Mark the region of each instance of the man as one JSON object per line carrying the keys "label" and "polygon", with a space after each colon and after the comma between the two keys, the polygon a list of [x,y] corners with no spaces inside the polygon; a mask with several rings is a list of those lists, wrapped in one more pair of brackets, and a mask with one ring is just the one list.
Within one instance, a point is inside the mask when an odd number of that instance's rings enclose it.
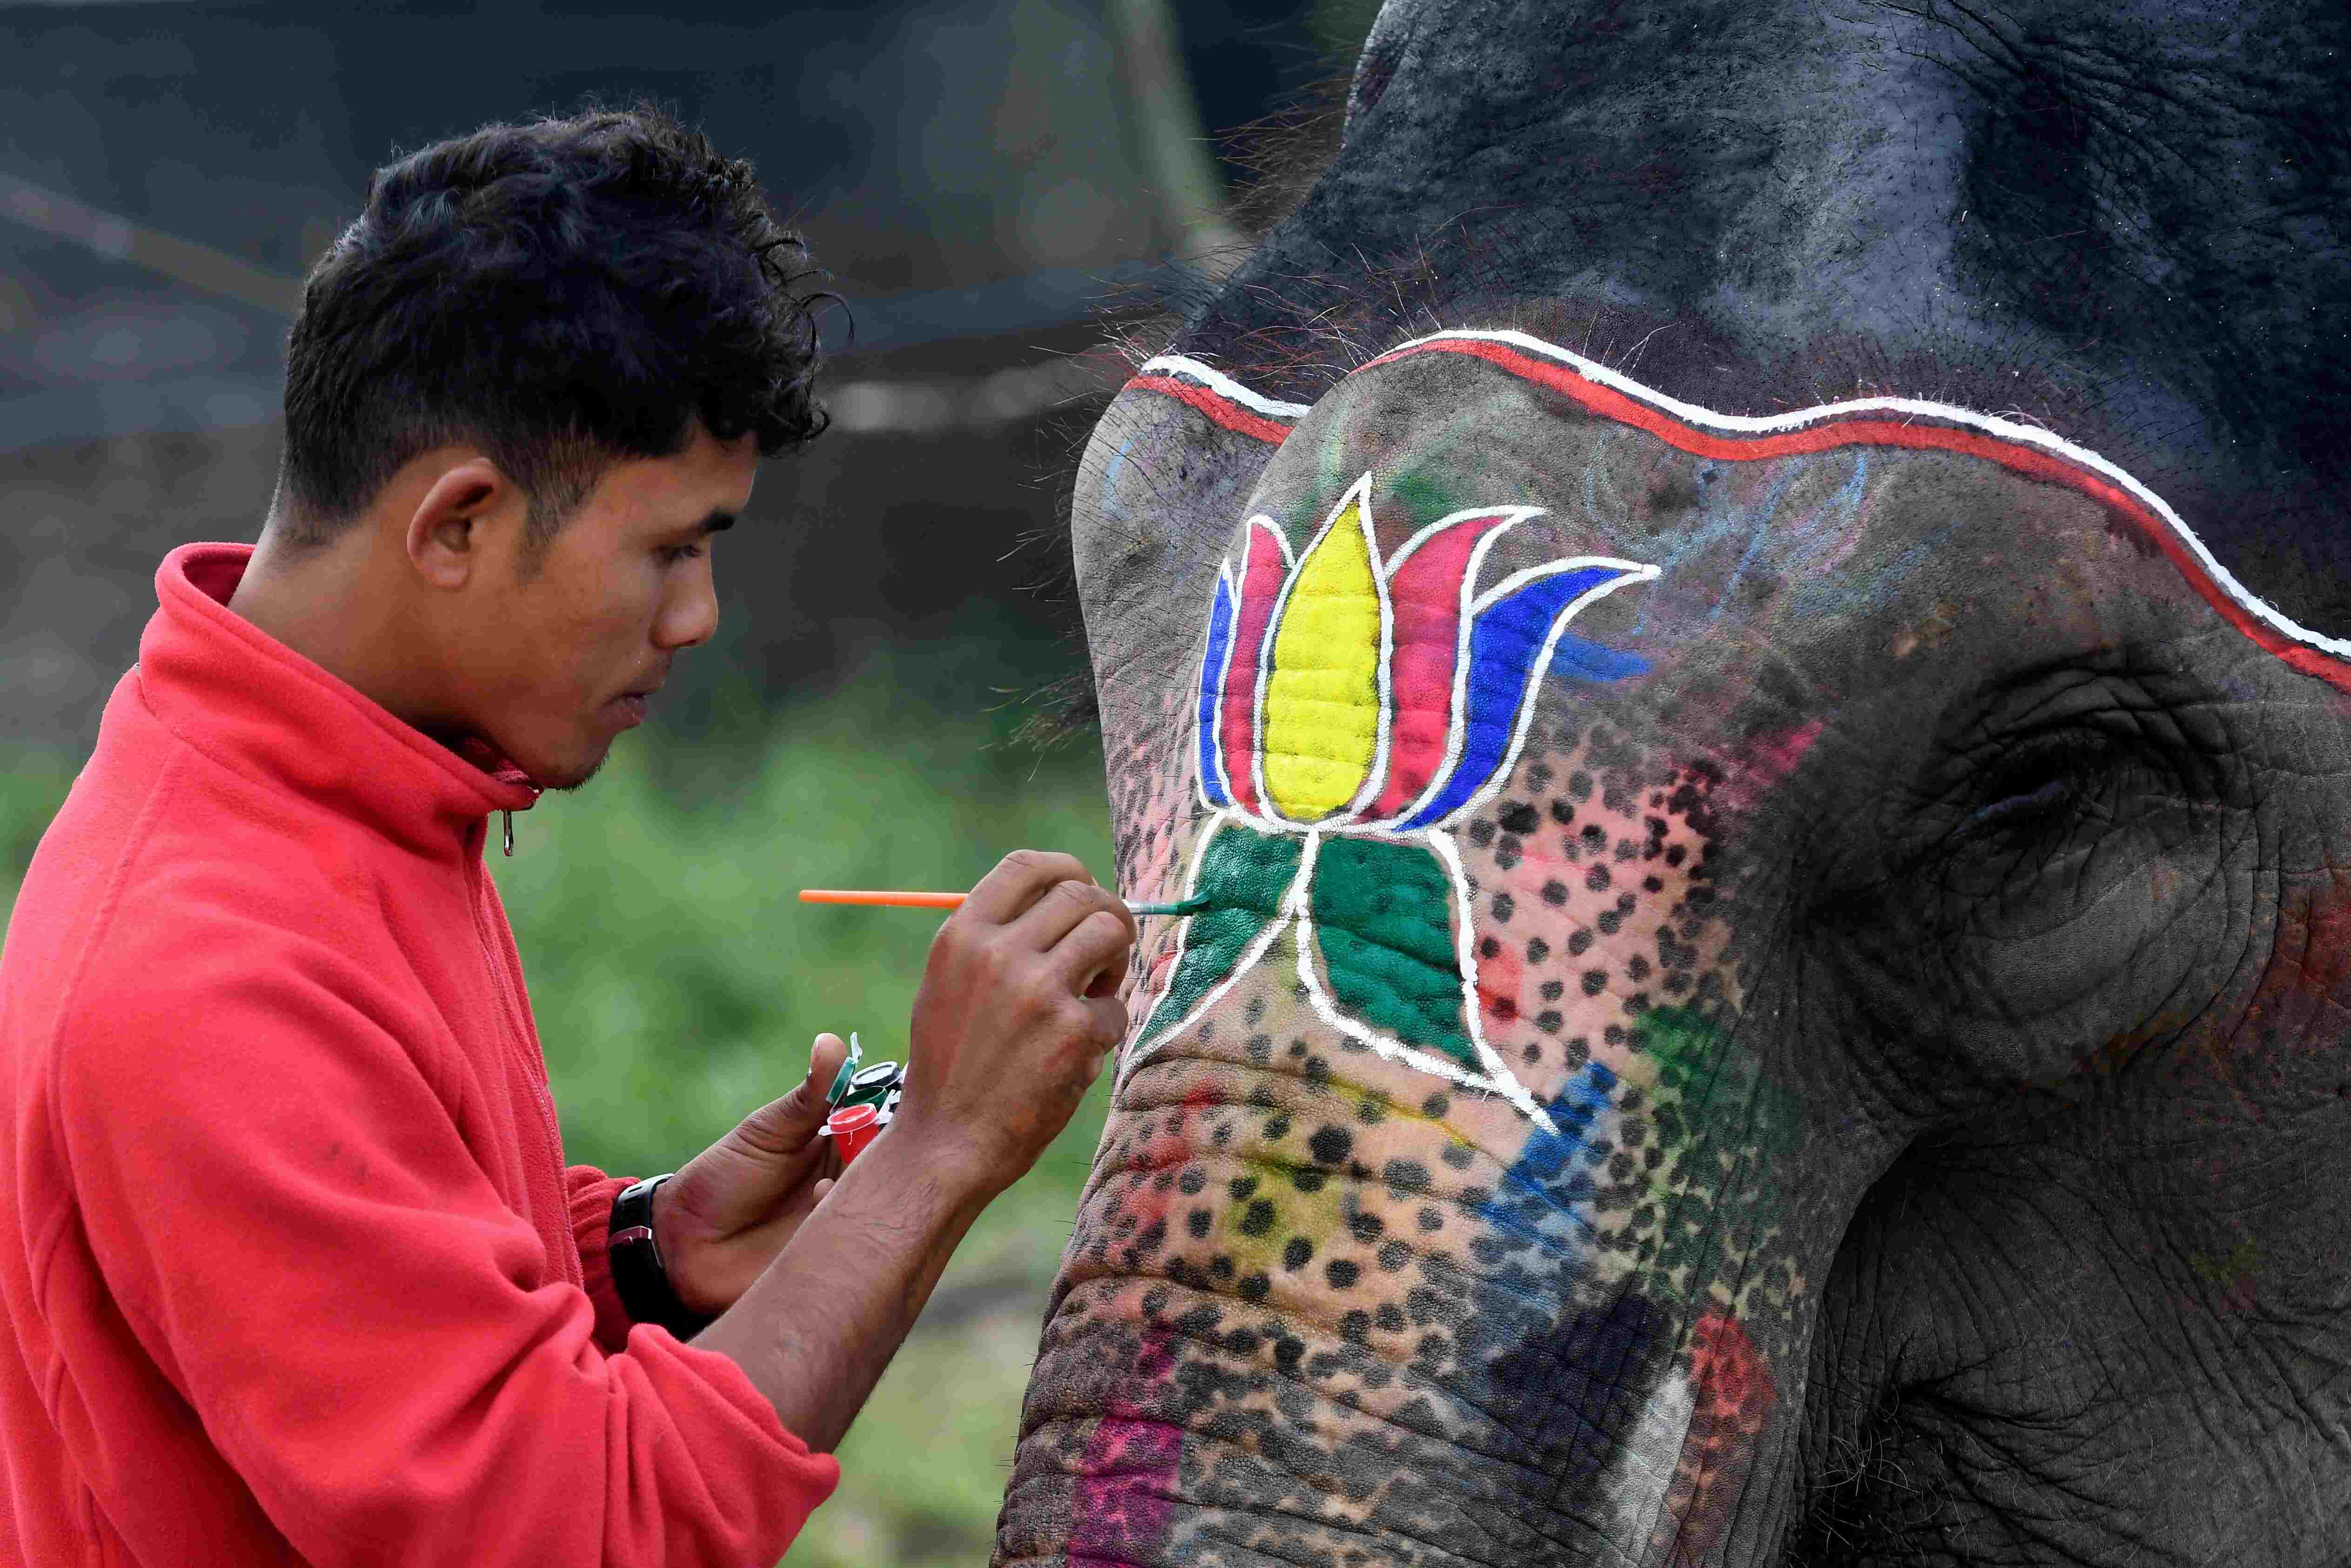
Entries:
{"label": "man", "polygon": [[820,1036],[807,1079],[651,1192],[583,1168],[565,1168],[517,960],[482,857],[489,816],[587,781],[683,652],[710,639],[716,620],[708,545],[749,502],[756,462],[821,430],[809,394],[815,341],[789,264],[800,254],[738,163],[660,116],[634,111],[486,130],[381,171],[360,217],[312,274],[288,348],[286,457],[259,546],[188,545],[164,561],[140,662],[115,690],[94,755],[31,864],[0,961],[0,1081],[6,1094],[0,1284],[12,1336],[0,1354],[0,1559],[43,1564],[771,1564],[838,1478],[831,1455],[973,1219],[1060,1131],[1117,1037],[1132,917],[1066,856],[1015,854],[980,884],[935,942],[911,1024],[910,1075],[894,1127],[834,1181],[816,1132],[841,1045]]}

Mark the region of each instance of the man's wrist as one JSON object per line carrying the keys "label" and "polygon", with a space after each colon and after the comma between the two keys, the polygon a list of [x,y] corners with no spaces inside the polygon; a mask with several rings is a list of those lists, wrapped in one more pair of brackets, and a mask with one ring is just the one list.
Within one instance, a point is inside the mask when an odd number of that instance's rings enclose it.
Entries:
{"label": "man's wrist", "polygon": [[670,1253],[659,1222],[661,1200],[672,1177],[667,1175],[632,1183],[617,1193],[608,1227],[608,1263],[614,1288],[632,1322],[662,1325],[683,1341],[705,1327],[715,1314],[692,1308],[679,1294],[669,1269]]}
{"label": "man's wrist", "polygon": [[1001,1192],[1005,1184],[990,1179],[985,1163],[965,1148],[925,1138],[920,1123],[909,1125],[902,1116],[883,1136],[866,1148],[839,1179],[834,1189],[843,1208],[862,1208],[877,1200],[905,1225],[958,1237]]}
{"label": "man's wrist", "polygon": [[1022,1171],[1006,1172],[1000,1152],[968,1136],[967,1129],[952,1124],[944,1127],[918,1116],[909,1117],[903,1106],[889,1132],[867,1151],[868,1156],[890,1146],[893,1168],[903,1161],[915,1168],[922,1179],[934,1186],[951,1209],[975,1216],[1016,1181]]}
{"label": "man's wrist", "polygon": [[650,1223],[654,1234],[655,1243],[674,1287],[676,1280],[681,1250],[674,1225],[674,1207],[671,1200],[675,1172],[671,1179],[662,1180],[651,1195]]}

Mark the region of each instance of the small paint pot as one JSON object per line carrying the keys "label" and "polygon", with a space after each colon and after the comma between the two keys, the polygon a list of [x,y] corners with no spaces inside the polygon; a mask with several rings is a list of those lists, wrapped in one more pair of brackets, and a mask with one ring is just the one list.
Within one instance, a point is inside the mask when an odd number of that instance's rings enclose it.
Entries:
{"label": "small paint pot", "polygon": [[833,1137],[844,1169],[881,1132],[879,1111],[872,1104],[840,1107],[831,1113],[823,1130],[826,1135]]}
{"label": "small paint pot", "polygon": [[894,1061],[883,1061],[862,1067],[852,1075],[839,1106],[872,1105],[878,1109],[891,1090],[897,1086],[902,1075],[901,1064]]}

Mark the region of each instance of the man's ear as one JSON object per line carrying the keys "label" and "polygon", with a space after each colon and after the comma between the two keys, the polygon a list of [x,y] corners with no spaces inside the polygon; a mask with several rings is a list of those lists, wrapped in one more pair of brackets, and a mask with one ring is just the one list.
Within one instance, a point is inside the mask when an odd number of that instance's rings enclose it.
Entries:
{"label": "man's ear", "polygon": [[406,554],[425,580],[438,588],[463,588],[485,565],[490,543],[508,526],[518,526],[528,511],[527,501],[517,485],[486,456],[474,455],[455,463],[436,477],[420,498],[407,524],[404,539]]}

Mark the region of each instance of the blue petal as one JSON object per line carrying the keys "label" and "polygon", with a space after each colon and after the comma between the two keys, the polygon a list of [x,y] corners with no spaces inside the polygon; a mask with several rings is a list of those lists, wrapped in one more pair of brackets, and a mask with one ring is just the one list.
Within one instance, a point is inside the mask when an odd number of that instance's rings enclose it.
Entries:
{"label": "blue petal", "polygon": [[1518,735],[1519,719],[1552,652],[1552,635],[1584,593],[1628,575],[1623,567],[1596,566],[1545,575],[1489,607],[1475,621],[1470,638],[1465,732],[1460,760],[1436,795],[1400,827],[1409,832],[1439,823],[1476,795],[1508,759]]}
{"label": "blue petal", "polygon": [[1646,659],[1565,631],[1558,639],[1551,665],[1551,673],[1590,682],[1611,682],[1647,673],[1652,667]]}
{"label": "blue petal", "polygon": [[1221,755],[1219,711],[1236,613],[1235,595],[1228,576],[1220,570],[1211,607],[1198,695],[1197,740],[1201,794],[1210,806],[1220,807],[1232,804],[1226,784]]}

